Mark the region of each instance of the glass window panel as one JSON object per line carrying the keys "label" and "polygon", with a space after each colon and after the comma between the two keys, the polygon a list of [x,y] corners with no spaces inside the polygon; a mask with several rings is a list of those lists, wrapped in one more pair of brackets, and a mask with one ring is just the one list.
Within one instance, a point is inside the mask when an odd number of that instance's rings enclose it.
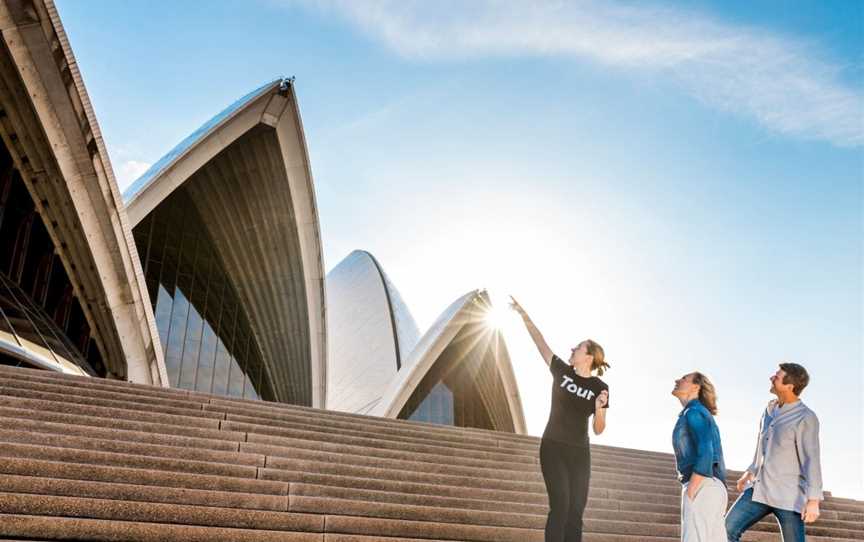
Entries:
{"label": "glass window panel", "polygon": [[26,317],[25,312],[20,309],[16,301],[8,298],[4,300],[5,314],[10,321],[13,327],[16,327],[16,323],[21,320],[26,321]]}
{"label": "glass window panel", "polygon": [[221,340],[219,340],[217,345],[212,392],[215,394],[226,395],[228,390],[229,372],[231,365],[231,357]]}
{"label": "glass window panel", "polygon": [[454,425],[454,399],[453,392],[442,382],[438,382],[430,391],[413,413],[408,418],[415,421],[422,421],[447,425]]}
{"label": "glass window panel", "polygon": [[212,281],[208,286],[208,291],[204,318],[211,326],[215,332],[220,327],[222,314],[221,313],[222,299],[221,295],[222,291],[221,285],[215,285]]}
{"label": "glass window panel", "polygon": [[42,339],[37,329],[24,311],[18,311],[18,318],[11,318],[9,319],[16,333],[21,339],[37,343],[43,343]]}
{"label": "glass window panel", "polygon": [[165,257],[161,265],[161,271],[160,275],[162,284],[171,291],[173,290],[176,285],[177,275],[177,264],[176,259],[170,258],[169,258],[166,252]]}
{"label": "glass window panel", "polygon": [[200,342],[202,338],[203,326],[203,321],[196,307],[190,304],[188,317],[187,320],[187,330],[185,340],[188,341]]}
{"label": "glass window panel", "polygon": [[449,425],[454,425],[455,421],[454,414],[455,414],[454,401],[454,393],[442,383],[443,390],[441,394],[443,410],[442,423]]}
{"label": "glass window panel", "polygon": [[[156,221],[154,225],[149,247],[149,257],[151,261],[156,261],[161,262],[164,255],[162,255],[167,239],[167,229],[164,223]],[[141,257],[148,257],[147,252],[142,252]],[[137,226],[135,230],[139,229]]]}
{"label": "glass window panel", "polygon": [[5,332],[3,333],[12,334],[12,330],[11,326],[8,321],[3,310],[4,308],[2,301],[4,301],[0,297],[0,332]]}
{"label": "glass window panel", "polygon": [[182,356],[182,370],[180,374],[180,378],[179,387],[186,389],[194,389],[196,375],[198,367],[198,362],[200,346],[200,340],[186,340]]}
{"label": "glass window panel", "polygon": [[429,412],[429,407],[428,403],[424,402],[418,407],[419,408],[415,411],[415,415],[412,415],[411,419],[417,421],[421,421],[428,422],[430,419]]}
{"label": "glass window panel", "polygon": [[176,285],[178,289],[182,291],[184,295],[188,296],[191,292],[192,282],[192,275],[187,275],[180,273],[177,277]]}
{"label": "glass window panel", "polygon": [[[254,339],[250,344],[251,347],[246,364],[247,384],[246,389],[253,389],[255,398],[264,397],[269,398],[270,394],[266,384],[264,384],[262,379],[266,376],[263,370],[263,364],[261,358],[256,349]],[[245,397],[251,397],[248,393],[244,391]]]}
{"label": "glass window panel", "polygon": [[230,381],[229,384],[228,395],[238,397],[242,397],[245,375],[241,367],[235,358],[231,357]]}
{"label": "glass window panel", "polygon": [[194,272],[197,281],[199,277],[205,284],[213,279],[213,275],[217,274],[211,268],[212,256],[208,245],[203,242],[198,242],[198,252]]}
{"label": "glass window panel", "polygon": [[89,373],[94,374],[92,367],[85,361],[79,350],[72,345],[68,338],[36,303],[21,289],[7,277],[0,273],[0,312],[0,340],[9,344],[18,346],[49,363],[57,363],[67,366],[77,365]]}
{"label": "glass window panel", "polygon": [[199,354],[198,373],[195,385],[195,390],[203,392],[210,392],[213,379],[217,345],[218,340],[214,331],[210,324],[205,322],[202,338],[201,349]]}
{"label": "glass window panel", "polygon": [[[233,336],[233,334],[237,326],[237,316],[236,312],[237,308],[236,304],[230,295],[224,295],[222,302],[222,311],[220,329],[220,336],[225,337]],[[232,342],[226,339],[226,343],[230,344]],[[230,290],[228,287],[226,290]]]}
{"label": "glass window panel", "polygon": [[135,243],[142,255],[146,257],[146,249],[148,245],[148,242],[151,229],[151,218],[146,218],[138,224],[138,227],[133,230],[133,238]]}
{"label": "glass window panel", "polygon": [[191,278],[194,270],[195,257],[198,240],[194,232],[185,231],[181,241],[180,268],[179,272],[180,276],[187,276]]}
{"label": "glass window panel", "polygon": [[155,313],[156,326],[159,333],[161,343],[163,346],[166,344],[170,325],[172,308],[173,304],[173,299],[164,286],[160,284],[158,291],[158,295]]}
{"label": "glass window panel", "polygon": [[173,305],[167,344],[165,351],[166,361],[166,367],[168,371],[170,381],[176,386],[179,381],[181,367],[182,353],[185,340],[185,330],[186,320],[188,313],[188,302],[182,293],[177,289],[175,299]]}
{"label": "glass window panel", "polygon": [[[9,320],[0,317],[0,331],[5,342],[27,349],[50,363],[59,363],[69,369],[76,365],[89,374],[96,374],[81,352],[62,328],[51,318],[55,314],[61,314],[70,301],[62,294],[71,287],[61,260],[55,257],[54,245],[28,189],[25,185],[5,145],[0,141],[0,171],[4,172],[0,181],[0,190],[5,194],[0,209],[0,293],[0,308]],[[88,330],[83,330],[73,329],[75,341],[86,342]],[[14,336],[20,328],[22,336]],[[14,271],[14,277],[5,275]],[[99,357],[97,351],[93,359]]]}
{"label": "glass window panel", "polygon": [[[258,398],[272,396],[270,383],[263,383],[262,359],[244,311],[221,266],[221,261],[200,221],[187,191],[182,189],[176,191],[159,205],[142,224],[147,226],[149,232],[135,232],[136,243],[148,243],[146,274],[149,288],[156,298],[154,303],[158,330],[163,344],[171,381],[180,387],[215,393]],[[147,223],[151,219],[154,223],[151,232]]]}
{"label": "glass window panel", "polygon": [[148,295],[148,301],[151,301],[152,307],[155,313],[156,306],[152,303],[154,299],[158,303],[158,291],[160,286],[158,281],[151,277],[145,278]]}
{"label": "glass window panel", "polygon": [[251,399],[260,399],[252,383],[252,379],[246,378],[245,385],[243,394],[244,398]]}

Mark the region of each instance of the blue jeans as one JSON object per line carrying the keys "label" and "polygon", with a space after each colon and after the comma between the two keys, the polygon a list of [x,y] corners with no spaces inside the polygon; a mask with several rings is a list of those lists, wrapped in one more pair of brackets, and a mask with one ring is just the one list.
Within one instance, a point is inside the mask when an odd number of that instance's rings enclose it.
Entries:
{"label": "blue jeans", "polygon": [[752,501],[753,489],[749,488],[742,493],[726,515],[726,529],[729,542],[738,542],[743,533],[760,520],[770,513],[774,515],[780,527],[783,542],[805,542],[805,527],[800,513],[790,510],[783,510],[761,503]]}

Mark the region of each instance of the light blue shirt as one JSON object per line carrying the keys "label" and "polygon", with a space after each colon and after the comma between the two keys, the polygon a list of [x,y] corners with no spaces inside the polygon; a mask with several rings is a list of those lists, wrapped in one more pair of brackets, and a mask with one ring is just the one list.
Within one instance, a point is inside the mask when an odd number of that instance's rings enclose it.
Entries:
{"label": "light blue shirt", "polygon": [[809,499],[823,500],[819,435],[819,421],[815,413],[800,401],[778,407],[777,401],[773,400],[767,406],[762,416],[756,450],[752,464],[746,469],[754,475],[753,488],[753,500],[780,509],[801,512]]}

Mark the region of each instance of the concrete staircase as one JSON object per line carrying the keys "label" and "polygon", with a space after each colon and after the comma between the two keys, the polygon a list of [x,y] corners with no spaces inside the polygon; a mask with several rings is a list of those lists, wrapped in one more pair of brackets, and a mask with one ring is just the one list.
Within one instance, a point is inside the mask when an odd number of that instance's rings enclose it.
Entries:
{"label": "concrete staircase", "polygon": [[[547,498],[537,462],[538,438],[377,418],[215,396],[0,366],[0,540],[157,541],[403,542],[444,541],[542,542]],[[594,445],[592,487],[586,516],[587,542],[677,541],[680,492],[671,455]],[[812,542],[864,540],[864,502],[828,497],[820,521],[808,530]],[[766,520],[747,536],[749,541],[780,541],[777,526]],[[730,477],[730,499],[736,498]]]}

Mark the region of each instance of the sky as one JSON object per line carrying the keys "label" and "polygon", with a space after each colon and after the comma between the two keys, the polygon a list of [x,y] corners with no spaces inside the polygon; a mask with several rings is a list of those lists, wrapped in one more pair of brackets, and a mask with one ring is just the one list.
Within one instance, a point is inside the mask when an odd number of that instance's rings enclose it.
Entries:
{"label": "sky", "polygon": [[[520,300],[559,356],[588,336],[603,345],[612,368],[604,377],[611,389],[608,428],[594,443],[668,452],[680,404],[670,394],[675,378],[696,369],[708,375],[719,389],[719,423],[728,467],[742,470],[752,459],[760,413],[770,398],[768,378],[783,360],[802,363],[812,376],[802,399],[820,416],[825,488],[840,496],[864,498],[864,9],[864,2],[803,0],[638,2],[478,0],[473,2],[260,0],[174,2],[170,10],[144,1],[56,0],[95,109],[121,190],[189,133],[239,97],[277,76],[294,76],[316,189],[326,269],[331,269],[354,249],[369,250],[382,264],[424,331],[453,300],[474,288],[486,288],[500,307],[510,293]],[[541,435],[548,415],[552,379],[518,319],[512,314],[501,323],[518,380],[529,433]]]}

